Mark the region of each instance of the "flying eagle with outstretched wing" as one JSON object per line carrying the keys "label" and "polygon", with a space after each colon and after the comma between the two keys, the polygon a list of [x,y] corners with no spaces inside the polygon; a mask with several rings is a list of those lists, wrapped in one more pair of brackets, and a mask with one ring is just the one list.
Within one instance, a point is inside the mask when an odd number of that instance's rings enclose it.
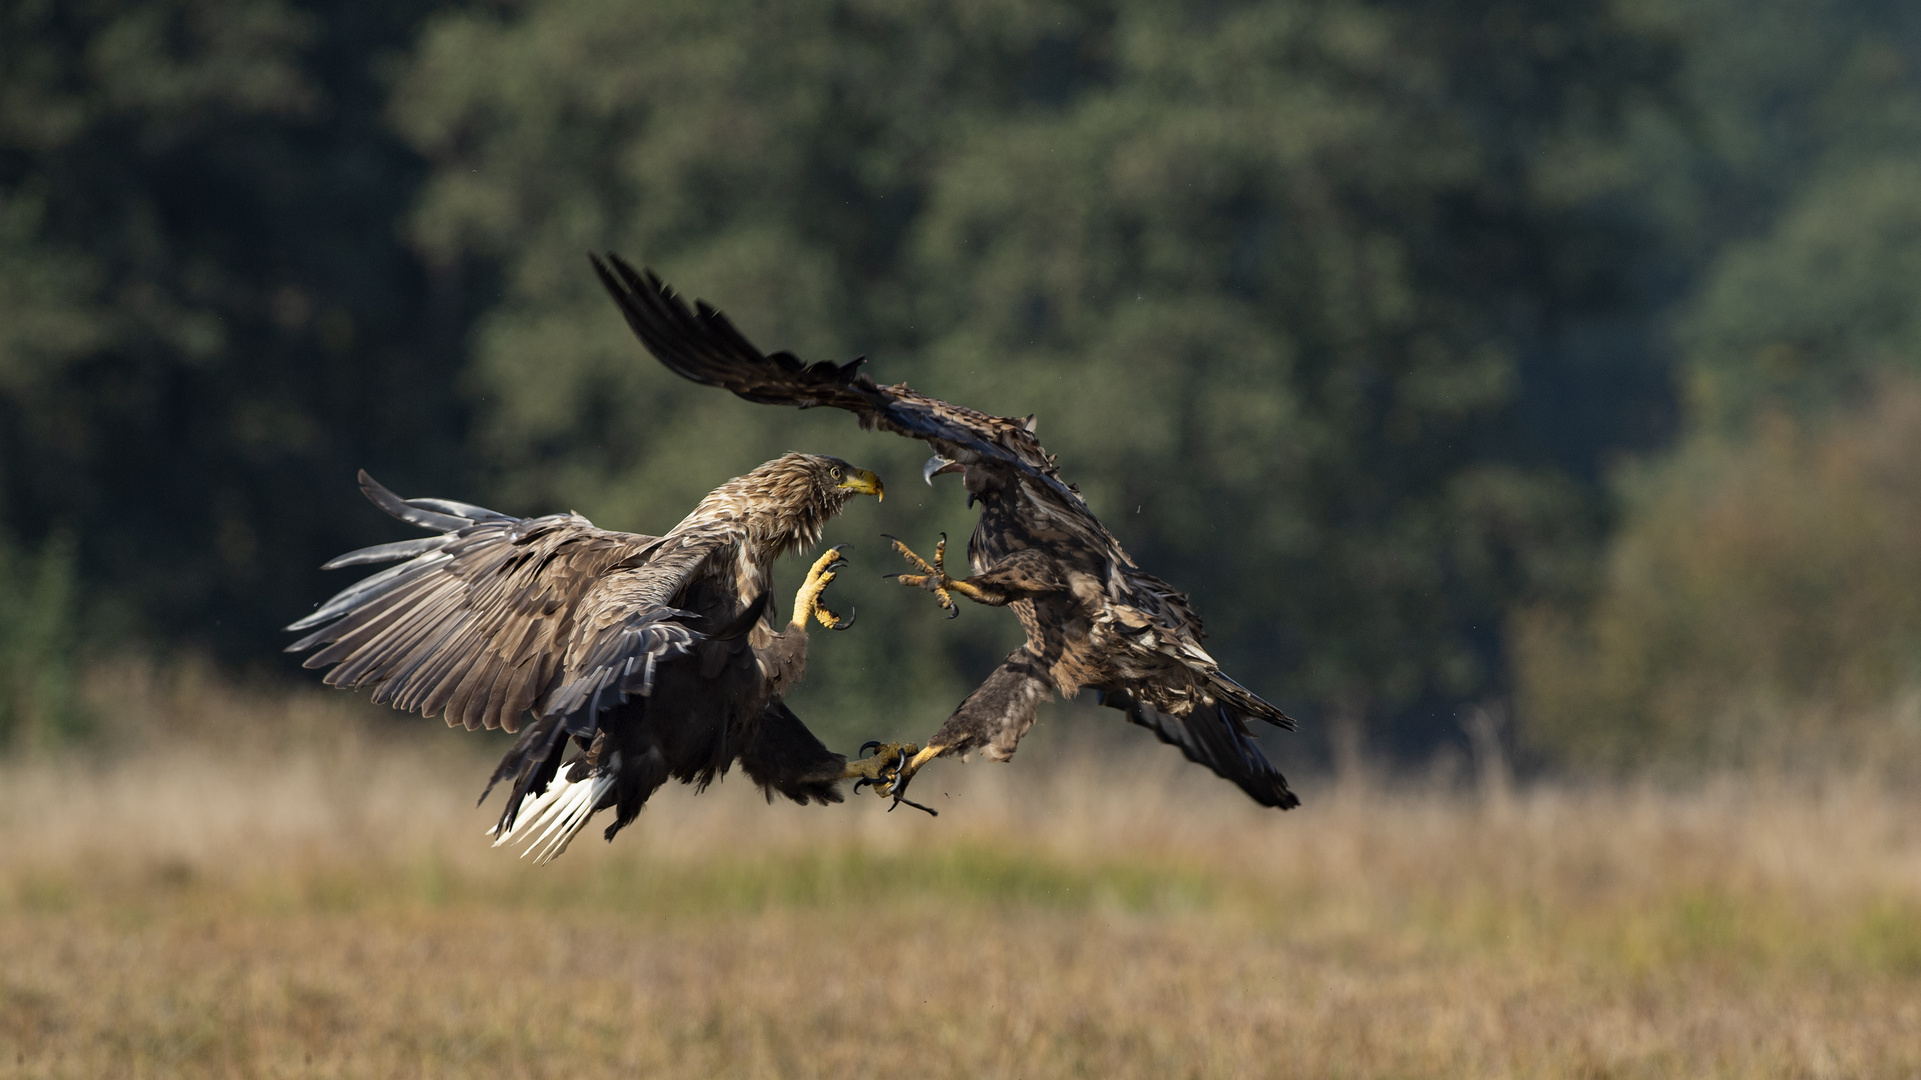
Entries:
{"label": "flying eagle with outstretched wing", "polygon": [[880,385],[860,369],[864,361],[803,363],[790,353],[763,354],[722,313],[699,301],[692,311],[662,280],[611,255],[592,259],[597,274],[648,351],[675,373],[757,403],[846,409],[868,430],[883,430],[925,441],[935,450],[923,477],[960,472],[969,502],[982,508],[967,550],[973,576],[954,580],[944,570],[945,536],[931,564],[893,540],[918,573],[899,575],[901,583],[930,589],[953,615],[955,593],[983,605],[1012,607],[1027,637],[946,720],[923,747],[890,745],[877,756],[893,760],[875,786],[898,803],[918,770],[935,757],[979,751],[992,760],[1007,761],[1041,705],[1057,693],[1069,698],[1091,687],[1102,702],[1239,787],[1263,806],[1288,809],[1300,802],[1254,740],[1251,720],[1292,730],[1295,721],[1224,673],[1203,646],[1203,626],[1182,592],[1138,568],[1041,446],[1030,421],[993,416],[928,397],[902,384]]}
{"label": "flying eagle with outstretched wing", "polygon": [[[405,560],[351,586],[287,629],[312,632],[288,647],[289,653],[315,649],[303,666],[328,667],[328,685],[372,688],[373,700],[466,727],[521,731],[487,786],[511,780],[511,795],[494,831],[497,844],[525,841],[542,863],[561,853],[596,811],[615,810],[606,839],[634,820],[649,797],[670,778],[704,787],[736,762],[772,798],[776,792],[803,804],[839,802],[838,780],[877,777],[879,758],[853,764],[826,749],[781,700],[805,673],[808,620],[841,630],[848,624],[819,603],[844,560],[831,548],[813,564],[795,598],[791,621],[779,628],[770,598],[773,564],[783,554],[817,544],[824,526],[857,494],[884,495],[879,477],[836,458],[790,453],[723,484],[661,537],[601,530],[577,513],[517,518],[449,499],[402,499],[362,472],[358,480],[367,497],[390,515],[435,535],[358,550],[330,561],[326,569]],[[570,743],[579,753],[561,769]]]}

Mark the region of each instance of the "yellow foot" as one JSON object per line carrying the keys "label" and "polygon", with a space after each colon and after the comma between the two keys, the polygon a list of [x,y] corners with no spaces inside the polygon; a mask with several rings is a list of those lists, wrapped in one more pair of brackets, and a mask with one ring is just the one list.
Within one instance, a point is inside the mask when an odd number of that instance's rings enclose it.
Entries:
{"label": "yellow foot", "polygon": [[943,748],[931,746],[923,750],[914,744],[869,742],[861,747],[862,756],[872,749],[875,755],[848,762],[842,777],[855,779],[854,791],[858,792],[863,787],[872,786],[879,797],[893,797],[893,808],[903,803],[938,817],[938,811],[903,798],[907,783],[920,768],[937,756]]}
{"label": "yellow foot", "polygon": [[843,630],[853,625],[856,612],[850,610],[849,616],[844,620],[820,603],[820,597],[825,588],[835,579],[837,570],[846,565],[838,546],[823,553],[813,565],[795,597],[791,627],[804,628],[810,617],[817,618],[824,627],[834,630]]}
{"label": "yellow foot", "polygon": [[948,747],[931,744],[914,754],[900,765],[890,791],[894,803],[889,808],[889,812],[903,804],[911,806],[937,816],[937,811],[904,798],[908,785],[921,768],[942,754]]}
{"label": "yellow foot", "polygon": [[920,573],[890,575],[902,585],[927,589],[935,594],[941,607],[949,612],[949,619],[958,617],[959,611],[949,591],[960,583],[948,576],[944,568],[944,555],[948,537],[942,532],[936,547],[933,564],[928,563],[896,537],[882,534],[891,544]]}
{"label": "yellow foot", "polygon": [[[890,790],[901,764],[919,751],[917,744],[889,743],[883,744],[876,741],[870,741],[861,747],[860,757],[847,762],[841,779],[856,779],[855,791],[865,786],[874,786],[883,794]],[[872,757],[866,756],[869,750],[875,751]]]}

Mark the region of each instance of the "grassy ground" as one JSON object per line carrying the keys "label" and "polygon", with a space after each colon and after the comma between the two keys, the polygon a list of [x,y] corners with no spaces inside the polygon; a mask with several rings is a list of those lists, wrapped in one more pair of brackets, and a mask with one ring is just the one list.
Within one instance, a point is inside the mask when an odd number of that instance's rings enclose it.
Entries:
{"label": "grassy ground", "polygon": [[830,808],[767,807],[737,776],[702,796],[674,788],[613,845],[585,841],[544,869],[488,848],[472,797],[484,766],[456,736],[394,744],[350,734],[301,744],[151,752],[113,764],[11,765],[0,778],[0,1076],[862,1077],[1921,1076],[1921,802],[1875,785],[1725,781],[1686,791],[1544,788],[1497,800],[1441,791],[1315,790],[1302,812],[1268,815],[1164,755],[1066,769],[1059,744],[1005,766],[950,766],[916,785],[944,815],[885,814],[876,799]]}

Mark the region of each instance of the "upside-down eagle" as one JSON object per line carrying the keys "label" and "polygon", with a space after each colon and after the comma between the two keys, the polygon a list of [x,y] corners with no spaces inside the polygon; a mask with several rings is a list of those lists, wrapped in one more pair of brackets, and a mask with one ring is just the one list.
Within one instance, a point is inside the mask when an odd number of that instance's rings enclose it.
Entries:
{"label": "upside-down eagle", "polygon": [[646,349],[676,374],[759,403],[841,408],[855,413],[863,429],[881,429],[927,442],[937,453],[923,472],[929,484],[940,473],[961,472],[969,503],[982,506],[967,552],[974,576],[958,581],[944,573],[944,536],[931,565],[893,541],[920,573],[899,575],[902,583],[932,589],[943,606],[957,615],[950,593],[1014,610],[1028,636],[921,747],[888,747],[896,762],[876,787],[899,802],[913,774],[934,757],[978,751],[993,760],[1007,760],[1035,719],[1038,706],[1057,692],[1069,699],[1085,687],[1098,690],[1102,702],[1235,784],[1263,806],[1291,809],[1300,801],[1254,741],[1250,719],[1292,730],[1294,721],[1223,672],[1202,645],[1203,626],[1182,592],[1138,568],[1073,487],[1064,482],[1027,421],[992,416],[921,395],[904,384],[879,385],[853,362],[804,364],[790,353],[762,354],[718,311],[701,302],[692,311],[657,277],[610,255],[592,259],[596,272]]}
{"label": "upside-down eagle", "polygon": [[[324,681],[338,687],[372,687],[374,700],[474,728],[523,730],[487,785],[512,780],[511,795],[495,829],[498,844],[526,840],[542,862],[557,856],[598,809],[615,809],[607,840],[635,818],[650,795],[671,777],[703,787],[737,761],[762,790],[805,802],[839,802],[838,779],[875,776],[878,758],[854,765],[824,747],[781,700],[805,672],[808,619],[839,629],[847,624],[818,601],[842,563],[835,548],[819,557],[797,593],[791,620],[780,629],[769,599],[773,564],[783,554],[818,543],[823,526],[857,494],[884,495],[878,476],[835,458],[790,453],[721,485],[670,531],[659,537],[603,530],[575,513],[521,519],[448,499],[401,499],[362,472],[360,488],[381,510],[436,535],[363,549],[332,560],[326,568],[406,560],[344,590],[288,630],[315,630],[287,648],[291,652],[317,648],[303,666],[333,666]],[[559,776],[570,741],[580,751]]]}

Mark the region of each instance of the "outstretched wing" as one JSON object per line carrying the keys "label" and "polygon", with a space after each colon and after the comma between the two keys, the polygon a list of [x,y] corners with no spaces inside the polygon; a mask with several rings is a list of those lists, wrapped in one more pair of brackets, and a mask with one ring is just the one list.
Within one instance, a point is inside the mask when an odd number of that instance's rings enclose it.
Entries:
{"label": "outstretched wing", "polygon": [[1060,480],[1053,460],[1022,421],[982,413],[917,393],[904,384],[880,385],[860,369],[865,357],[840,365],[827,361],[805,364],[788,351],[765,355],[741,334],[724,314],[697,300],[693,310],[651,271],[639,271],[611,252],[605,259],[591,257],[598,276],[645,347],[667,368],[695,382],[726,389],[751,402],[808,408],[828,406],[855,412],[864,428],[885,430],[930,442],[943,454],[957,460],[988,459],[1002,461],[1019,471],[1027,483],[1086,513],[1078,493]]}
{"label": "outstretched wing", "polygon": [[334,665],[324,680],[332,686],[373,688],[372,699],[429,716],[444,711],[449,724],[516,730],[524,712],[560,717],[569,732],[591,732],[597,714],[629,692],[648,693],[657,663],[689,649],[700,637],[668,603],[712,551],[698,545],[682,546],[656,561],[664,542],[654,537],[600,530],[575,513],[519,519],[467,504],[431,499],[403,500],[361,471],[362,492],[390,515],[438,535],[363,549],[332,560],[325,568],[407,560],[351,586],[287,629],[314,631],[287,648],[291,652],[318,649],[303,664],[311,669]]}

